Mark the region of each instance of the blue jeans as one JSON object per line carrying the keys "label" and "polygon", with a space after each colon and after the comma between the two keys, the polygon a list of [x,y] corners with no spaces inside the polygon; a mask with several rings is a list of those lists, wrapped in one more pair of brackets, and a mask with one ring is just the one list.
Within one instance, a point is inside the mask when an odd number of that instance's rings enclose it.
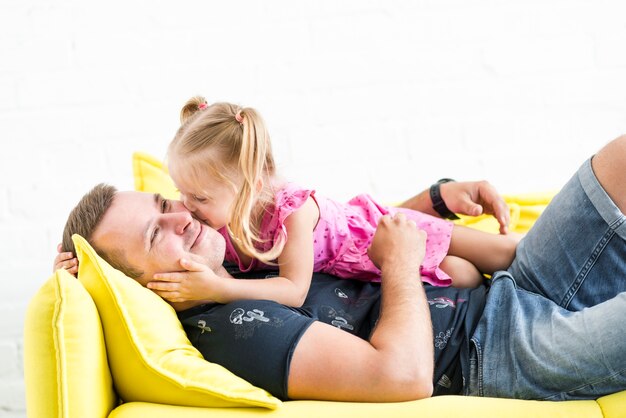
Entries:
{"label": "blue jeans", "polygon": [[626,389],[626,219],[599,184],[588,160],[553,200],[518,247],[515,260],[508,271],[495,273],[483,315],[472,338],[474,345],[470,361],[470,378],[465,391],[470,395],[554,400],[591,399]]}

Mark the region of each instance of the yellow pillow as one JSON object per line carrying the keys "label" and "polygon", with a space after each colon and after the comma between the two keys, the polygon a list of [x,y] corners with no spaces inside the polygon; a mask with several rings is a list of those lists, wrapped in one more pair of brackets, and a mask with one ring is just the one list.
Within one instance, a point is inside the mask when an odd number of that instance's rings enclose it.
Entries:
{"label": "yellow pillow", "polygon": [[24,369],[28,417],[36,418],[106,417],[116,404],[117,397],[113,390],[100,319],[95,305],[89,294],[79,282],[65,270],[57,270],[44,284],[30,301],[26,315],[24,331]]}
{"label": "yellow pillow", "polygon": [[138,401],[187,406],[208,407],[258,406],[275,409],[281,401],[237,376],[221,366],[205,361],[200,353],[190,343],[172,307],[155,294],[104,261],[82,237],[74,234],[73,238],[79,263],[78,277],[94,300],[102,321],[110,366],[117,392],[124,401]]}
{"label": "yellow pillow", "polygon": [[138,191],[153,193],[159,193],[168,199],[179,199],[179,193],[168,173],[167,169],[162,162],[151,156],[145,153],[139,152],[135,152],[132,157],[133,165],[133,172],[135,184],[135,190]]}

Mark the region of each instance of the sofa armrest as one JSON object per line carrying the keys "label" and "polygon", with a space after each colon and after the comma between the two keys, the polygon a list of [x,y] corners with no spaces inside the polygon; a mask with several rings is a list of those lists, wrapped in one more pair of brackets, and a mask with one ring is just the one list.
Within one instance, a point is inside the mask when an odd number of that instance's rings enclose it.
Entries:
{"label": "sofa armrest", "polygon": [[95,304],[80,282],[64,270],[58,270],[44,284],[30,301],[25,319],[24,340],[24,367],[28,418],[40,418],[107,417],[117,403],[117,396],[114,391],[106,355],[106,351],[100,319]]}

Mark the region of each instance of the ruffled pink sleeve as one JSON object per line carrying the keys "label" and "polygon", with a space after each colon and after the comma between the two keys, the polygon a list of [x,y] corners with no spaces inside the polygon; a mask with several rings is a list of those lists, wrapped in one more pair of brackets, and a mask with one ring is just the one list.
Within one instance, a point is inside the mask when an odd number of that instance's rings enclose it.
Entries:
{"label": "ruffled pink sleeve", "polygon": [[[304,204],[309,196],[313,196],[314,191],[302,189],[293,183],[288,183],[278,191],[275,197],[275,205],[268,207],[268,212],[264,217],[261,226],[260,237],[264,242],[257,246],[258,250],[265,252],[272,248],[276,241],[282,239],[287,239],[287,233],[284,223],[286,218]],[[249,265],[244,265],[236,252],[226,228],[222,228],[219,232],[224,236],[226,243],[225,259],[232,263],[236,263],[241,271],[245,272],[263,269],[269,266],[256,259],[252,259]]]}
{"label": "ruffled pink sleeve", "polygon": [[262,226],[262,238],[269,240],[263,244],[263,251],[266,251],[273,246],[274,243],[281,239],[287,239],[287,232],[284,223],[287,217],[300,208],[307,200],[310,196],[313,197],[315,191],[311,190],[303,189],[292,183],[287,183],[282,189],[277,192],[275,199],[275,205],[271,214],[265,217]]}

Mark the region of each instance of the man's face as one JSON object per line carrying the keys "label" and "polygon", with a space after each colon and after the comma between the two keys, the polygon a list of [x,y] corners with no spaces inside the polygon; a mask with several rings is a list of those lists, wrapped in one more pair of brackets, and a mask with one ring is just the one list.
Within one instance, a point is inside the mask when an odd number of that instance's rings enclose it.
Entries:
{"label": "man's face", "polygon": [[93,234],[94,245],[107,252],[118,251],[125,255],[127,263],[145,273],[137,280],[144,285],[151,280],[154,274],[182,270],[178,260],[184,257],[204,263],[213,270],[219,267],[223,261],[225,246],[224,238],[215,230],[195,219],[180,201],[166,200],[159,195],[137,192],[117,192],[112,203]]}

